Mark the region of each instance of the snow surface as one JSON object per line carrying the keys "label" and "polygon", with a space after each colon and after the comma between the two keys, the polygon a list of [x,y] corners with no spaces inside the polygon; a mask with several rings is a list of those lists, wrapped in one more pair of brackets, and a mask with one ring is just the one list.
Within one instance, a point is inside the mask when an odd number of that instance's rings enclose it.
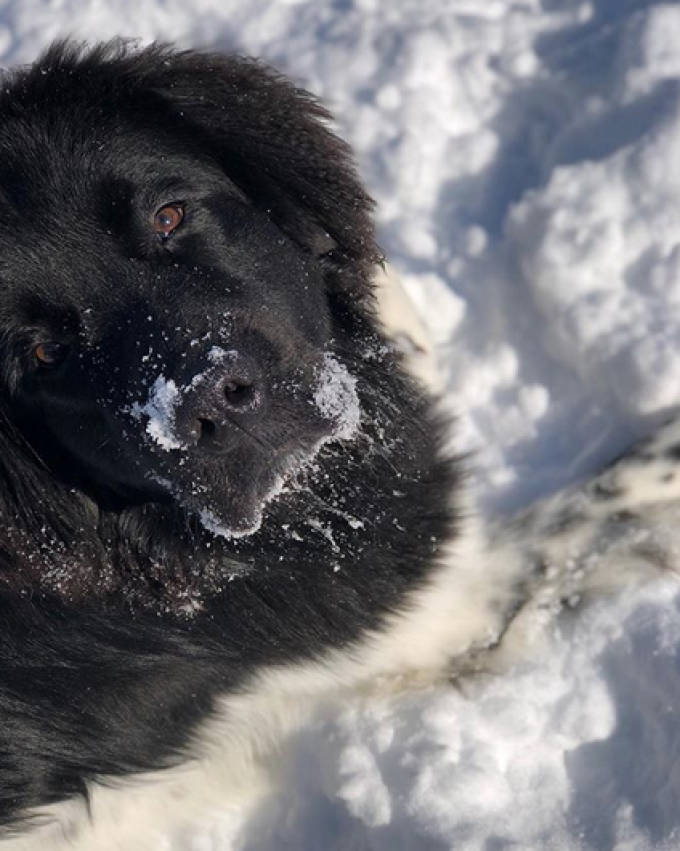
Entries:
{"label": "snow surface", "polygon": [[[322,96],[337,114],[342,132],[355,147],[363,174],[379,203],[381,242],[417,302],[438,344],[459,421],[459,446],[477,451],[475,488],[487,508],[514,508],[587,473],[658,423],[680,400],[680,154],[680,5],[649,0],[434,0],[193,0],[5,0],[0,5],[0,57],[4,64],[28,61],[53,37],[71,33],[97,40],[119,34],[244,50],[264,57]],[[657,585],[640,594],[585,609],[580,616],[556,624],[541,653],[504,677],[468,682],[462,692],[444,689],[332,706],[294,742],[287,755],[284,792],[243,823],[232,814],[193,839],[190,851],[397,851],[680,848],[680,816],[678,640],[680,636],[680,600],[673,585]]]}

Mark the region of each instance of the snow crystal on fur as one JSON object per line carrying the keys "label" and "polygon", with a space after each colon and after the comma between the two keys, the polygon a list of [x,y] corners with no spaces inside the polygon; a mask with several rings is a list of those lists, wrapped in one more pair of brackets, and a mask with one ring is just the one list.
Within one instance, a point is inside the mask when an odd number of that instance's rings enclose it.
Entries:
{"label": "snow crystal on fur", "polygon": [[318,374],[318,384],[314,396],[314,401],[323,416],[335,422],[334,438],[347,440],[351,439],[356,433],[359,427],[361,416],[361,411],[356,388],[357,381],[339,361],[329,353],[325,353],[323,361],[323,365]]}
{"label": "snow crystal on fur", "polygon": [[154,383],[147,401],[144,405],[136,403],[131,406],[130,412],[135,419],[140,420],[144,415],[149,418],[146,427],[146,432],[161,448],[167,451],[185,448],[185,444],[179,439],[175,432],[175,411],[180,399],[180,390],[172,379],[165,379],[164,376],[159,376]]}

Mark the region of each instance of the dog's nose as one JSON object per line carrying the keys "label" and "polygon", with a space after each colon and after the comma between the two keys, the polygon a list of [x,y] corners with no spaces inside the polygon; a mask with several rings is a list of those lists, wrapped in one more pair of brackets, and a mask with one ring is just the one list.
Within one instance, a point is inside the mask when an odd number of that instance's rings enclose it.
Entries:
{"label": "dog's nose", "polygon": [[192,379],[182,395],[182,400],[175,412],[175,428],[183,443],[191,445],[202,443],[218,446],[230,444],[238,434],[238,419],[259,415],[265,400],[265,388],[260,370],[253,359],[241,353],[230,352],[228,357],[222,359]]}
{"label": "dog's nose", "polygon": [[244,356],[239,356],[234,362],[229,364],[226,369],[219,377],[216,387],[216,398],[218,410],[223,405],[227,411],[237,413],[249,411],[255,412],[260,406],[263,400],[263,393],[259,374],[252,360]]}

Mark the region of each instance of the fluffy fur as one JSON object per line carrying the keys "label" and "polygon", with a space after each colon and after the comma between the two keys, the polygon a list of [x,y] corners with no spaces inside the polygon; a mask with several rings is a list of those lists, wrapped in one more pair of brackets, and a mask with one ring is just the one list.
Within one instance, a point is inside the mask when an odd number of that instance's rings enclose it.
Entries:
{"label": "fluffy fur", "polygon": [[[459,465],[443,452],[443,432],[429,396],[406,373],[377,319],[372,281],[379,258],[370,217],[371,203],[358,180],[346,147],[327,128],[327,115],[312,97],[253,61],[156,47],[133,51],[118,43],[89,49],[59,43],[32,67],[7,75],[0,94],[0,630],[0,845],[5,849],[148,849],[234,799],[251,797],[266,781],[261,765],[317,699],[386,675],[435,676],[466,668],[512,634],[538,599],[558,604],[611,575],[605,551],[595,570],[572,571],[574,546],[589,546],[606,526],[630,521],[629,490],[619,482],[638,476],[638,460],[627,460],[581,495],[566,495],[495,531],[460,530]],[[678,488],[666,479],[678,455],[661,443],[645,500],[657,504]],[[631,547],[626,579],[664,561],[658,548]],[[155,227],[167,204],[181,211],[182,221],[171,235]]]}

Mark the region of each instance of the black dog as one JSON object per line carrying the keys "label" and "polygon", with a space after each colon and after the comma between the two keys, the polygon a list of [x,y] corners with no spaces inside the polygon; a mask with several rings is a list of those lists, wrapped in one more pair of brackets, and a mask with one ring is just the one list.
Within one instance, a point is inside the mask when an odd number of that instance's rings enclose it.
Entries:
{"label": "black dog", "polygon": [[[347,148],[326,127],[327,114],[309,95],[253,61],[156,47],[136,51],[117,44],[89,48],[59,43],[30,68],[6,75],[0,94],[0,513],[0,847],[152,848],[157,824],[219,802],[227,787],[248,787],[246,765],[272,745],[310,696],[405,666],[440,663],[417,646],[425,630],[445,621],[427,608],[451,579],[440,552],[454,532],[456,466],[444,459],[430,399],[408,378],[378,326],[371,282],[379,256],[370,219],[371,202],[357,179]],[[197,755],[213,780],[198,783]]]}

